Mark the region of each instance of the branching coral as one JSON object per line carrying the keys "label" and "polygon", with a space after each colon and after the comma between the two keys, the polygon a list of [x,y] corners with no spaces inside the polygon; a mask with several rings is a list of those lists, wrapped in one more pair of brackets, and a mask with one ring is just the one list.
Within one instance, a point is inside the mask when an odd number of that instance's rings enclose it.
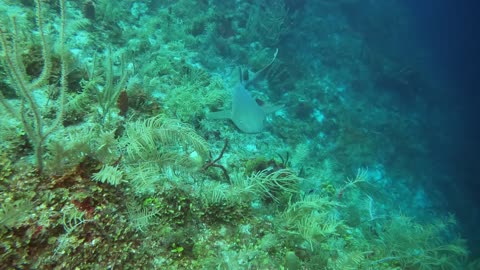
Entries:
{"label": "branching coral", "polygon": [[265,197],[270,199],[278,203],[283,199],[287,199],[294,195],[299,193],[299,186],[301,178],[300,178],[292,171],[288,169],[281,169],[272,172],[265,170],[255,173],[250,176],[250,180],[255,186],[259,194],[263,194]]}
{"label": "branching coral", "polygon": [[18,109],[10,105],[0,91],[0,102],[12,116],[21,121],[23,128],[33,145],[35,152],[35,156],[38,170],[42,172],[44,164],[43,150],[44,144],[49,135],[57,129],[61,124],[64,108],[64,98],[67,86],[67,68],[66,53],[64,48],[65,40],[65,27],[66,23],[65,12],[65,0],[59,0],[61,15],[60,41],[59,39],[61,58],[61,69],[58,105],[55,120],[49,124],[45,122],[39,102],[33,95],[34,91],[40,89],[44,91],[48,87],[52,69],[52,57],[50,49],[50,45],[47,41],[47,35],[44,26],[41,0],[36,0],[36,19],[39,30],[40,38],[40,42],[42,49],[43,67],[40,74],[34,79],[30,79],[27,73],[21,49],[21,30],[15,19],[13,19],[13,29],[10,38],[6,31],[0,27],[0,36],[3,53],[3,63],[7,70],[7,74],[9,78],[9,82],[14,89],[21,100],[21,105]]}
{"label": "branching coral", "polygon": [[162,170],[169,168],[188,168],[188,170],[200,169],[209,152],[209,148],[207,142],[190,127],[176,120],[166,118],[162,116],[147,119],[143,121],[141,120],[127,124],[124,137],[122,141],[125,146],[125,165],[126,177],[134,187],[136,192],[141,193],[152,192],[156,183],[168,177],[162,175]]}

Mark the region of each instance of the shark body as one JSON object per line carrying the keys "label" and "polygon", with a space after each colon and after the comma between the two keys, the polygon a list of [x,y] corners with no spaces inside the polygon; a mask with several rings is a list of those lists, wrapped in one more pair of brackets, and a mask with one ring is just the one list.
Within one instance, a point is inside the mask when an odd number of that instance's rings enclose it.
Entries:
{"label": "shark body", "polygon": [[232,104],[231,109],[226,111],[212,112],[207,115],[207,118],[212,119],[229,119],[234,123],[237,128],[246,133],[258,133],[264,131],[267,114],[279,108],[279,106],[269,108],[258,105],[247,89],[247,87],[259,78],[259,75],[271,66],[275,60],[278,50],[274,54],[273,60],[270,63],[255,74],[252,79],[244,82],[242,79],[242,72],[240,68],[240,81],[232,91]]}

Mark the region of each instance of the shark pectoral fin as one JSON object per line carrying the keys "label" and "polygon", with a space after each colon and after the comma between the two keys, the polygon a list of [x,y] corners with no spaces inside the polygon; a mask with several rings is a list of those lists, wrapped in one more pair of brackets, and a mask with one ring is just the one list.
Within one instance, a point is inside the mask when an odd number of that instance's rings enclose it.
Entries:
{"label": "shark pectoral fin", "polygon": [[281,104],[277,105],[271,104],[265,104],[265,105],[261,107],[263,111],[267,114],[272,113],[285,107],[285,105]]}
{"label": "shark pectoral fin", "polygon": [[210,112],[206,114],[206,118],[209,119],[214,120],[231,119],[231,111],[219,111],[215,112]]}

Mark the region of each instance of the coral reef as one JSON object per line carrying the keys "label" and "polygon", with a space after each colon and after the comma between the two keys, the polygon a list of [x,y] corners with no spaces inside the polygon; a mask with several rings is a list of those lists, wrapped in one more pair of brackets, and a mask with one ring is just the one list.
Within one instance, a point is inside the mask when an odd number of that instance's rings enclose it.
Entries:
{"label": "coral reef", "polygon": [[[345,17],[347,7],[356,1],[285,1],[277,0],[245,1],[116,1],[20,1],[0,0],[0,26],[2,41],[0,81],[0,269],[356,269],[468,269],[468,248],[459,235],[455,217],[433,207],[436,198],[420,191],[426,186],[419,166],[427,164],[421,133],[425,122],[414,113],[392,109],[391,96],[378,97],[374,87],[387,87],[390,73],[379,68],[392,60],[386,55],[374,55],[366,41],[356,32]],[[215,121],[207,118],[208,113],[230,109],[232,89],[238,86],[237,66],[244,66],[241,80],[249,81],[250,104],[258,109],[268,104],[282,104],[270,115],[261,115],[261,132],[248,134],[237,128],[238,123]],[[251,76],[270,63],[271,67],[258,80]],[[278,47],[278,58],[273,65],[270,58]],[[397,81],[409,80],[409,76],[391,79]],[[306,43],[303,49],[295,48],[297,43]]]}

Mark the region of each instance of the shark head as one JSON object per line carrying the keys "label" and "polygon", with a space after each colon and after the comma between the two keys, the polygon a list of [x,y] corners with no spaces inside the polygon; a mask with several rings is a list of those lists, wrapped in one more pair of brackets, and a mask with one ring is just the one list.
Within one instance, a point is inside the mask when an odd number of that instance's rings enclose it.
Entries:
{"label": "shark head", "polygon": [[243,84],[239,84],[234,90],[233,94],[232,109],[230,118],[235,125],[242,131],[246,133],[257,133],[263,131],[265,126],[266,114],[262,108],[257,103],[250,94],[245,88]]}

